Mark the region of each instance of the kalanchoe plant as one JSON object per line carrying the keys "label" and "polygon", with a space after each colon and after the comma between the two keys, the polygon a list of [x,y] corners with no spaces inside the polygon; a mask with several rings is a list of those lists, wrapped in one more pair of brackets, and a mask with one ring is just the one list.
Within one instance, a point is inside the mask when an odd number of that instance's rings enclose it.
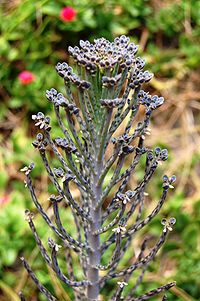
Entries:
{"label": "kalanchoe plant", "polygon": [[[153,247],[149,248],[147,238],[142,242],[138,256],[134,255],[129,266],[121,268],[120,264],[126,252],[133,254],[132,240],[137,232],[148,224],[160,211],[166,199],[168,191],[175,180],[175,176],[170,177],[164,176],[161,197],[154,209],[149,215],[143,218],[145,191],[160,162],[167,160],[168,154],[167,150],[157,147],[153,150],[144,146],[145,136],[150,134],[149,124],[152,112],[164,103],[164,98],[156,95],[152,96],[147,92],[142,90],[142,85],[149,82],[154,74],[144,70],[145,61],[136,55],[138,47],[125,36],[121,36],[110,42],[103,38],[95,40],[93,45],[88,41],[80,41],[80,47],[69,47],[69,52],[74,62],[74,70],[66,63],[58,63],[56,67],[57,72],[64,80],[66,91],[65,96],[52,88],[46,92],[47,98],[53,105],[58,123],[63,133],[62,137],[52,138],[50,118],[40,112],[32,116],[36,126],[41,129],[32,145],[38,149],[48,175],[56,190],[56,195],[49,195],[49,201],[52,205],[54,217],[50,219],[37,198],[30,175],[34,164],[22,169],[27,177],[25,181],[37,210],[57,237],[48,239],[49,248],[47,250],[39,237],[32,218],[32,213],[26,209],[26,218],[42,255],[46,263],[64,284],[73,288],[74,292],[74,300],[86,300],[90,301],[105,300],[146,300],[163,292],[174,286],[175,282],[170,283],[138,296],[136,290],[140,284],[147,269],[164,243],[175,222],[174,218],[162,220],[163,229],[157,241]],[[146,160],[143,178],[132,191],[128,189],[129,180],[143,156]],[[21,257],[24,267],[40,291],[50,300],[59,300],[49,291],[40,282],[25,259]],[[76,229],[73,236],[69,234],[69,229],[64,223],[60,215],[59,206],[64,206],[72,212]],[[67,254],[67,262],[68,270],[66,274],[62,271],[57,258],[64,250]],[[102,291],[111,279],[116,285],[110,297],[103,297]],[[140,271],[139,277],[135,277],[135,285],[129,288],[129,279],[133,276],[136,269]],[[83,279],[76,278],[77,254],[79,259],[79,268],[82,272]],[[58,166],[52,166],[48,152],[58,159]],[[79,191],[80,196],[75,198],[71,189],[73,183]],[[139,109],[144,113],[141,121],[137,121]],[[24,294],[20,292],[21,300],[25,300]],[[110,252],[109,258],[105,256],[105,252]],[[162,300],[167,300],[165,295]]]}

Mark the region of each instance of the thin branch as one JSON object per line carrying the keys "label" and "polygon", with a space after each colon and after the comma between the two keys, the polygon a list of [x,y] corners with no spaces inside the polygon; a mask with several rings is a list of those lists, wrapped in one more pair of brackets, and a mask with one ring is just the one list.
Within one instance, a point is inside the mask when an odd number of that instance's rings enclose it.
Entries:
{"label": "thin branch", "polygon": [[23,264],[29,275],[32,279],[41,293],[45,295],[49,301],[58,301],[46,288],[42,285],[32,270],[27,262],[24,257],[22,257],[20,258]]}
{"label": "thin branch", "polygon": [[[133,296],[135,290],[141,282],[143,278],[145,271],[147,270],[148,264],[147,264],[143,267],[141,275],[138,278],[135,285],[134,286],[131,290],[128,295]],[[142,244],[139,255],[136,261],[137,262],[141,261],[141,260],[144,256],[144,252],[146,247],[147,239],[145,239]],[[121,289],[120,285],[116,292],[116,293],[119,299],[123,291],[124,285]],[[126,275],[123,282],[127,284],[131,276],[131,274],[127,274],[129,275]],[[122,257],[121,255],[120,257]],[[116,266],[115,267],[116,269]]]}
{"label": "thin branch", "polygon": [[[62,165],[66,172],[68,172],[69,168],[72,171],[80,182],[82,186],[89,190],[88,191],[92,193],[91,189],[89,185],[85,179],[82,176],[75,165],[73,164],[69,164],[67,165],[63,157],[56,147],[49,134],[49,132],[45,132],[45,135],[49,144],[51,147],[54,153],[55,154]],[[68,162],[71,163],[73,162]]]}
{"label": "thin branch", "polygon": [[121,204],[116,203],[111,206],[108,206],[105,210],[105,211],[102,215],[102,225],[108,217],[108,216],[114,212],[118,209],[119,209],[120,205]]}
{"label": "thin branch", "polygon": [[25,213],[26,219],[28,222],[30,228],[34,236],[36,242],[40,250],[40,252],[42,256],[46,262],[51,268],[52,266],[52,264],[51,259],[47,252],[47,251],[44,246],[38,234],[32,219],[33,217],[30,211],[28,210],[26,210]]}
{"label": "thin branch", "polygon": [[83,249],[86,249],[86,245],[81,243],[80,243],[70,236],[67,232],[65,236],[59,232],[59,231],[52,223],[50,219],[38,201],[36,196],[35,193],[30,176],[31,175],[27,175],[27,182],[26,182],[31,195],[33,201],[36,207],[42,216],[43,218],[52,230],[63,240],[67,240],[68,243],[70,247],[71,248],[75,251],[78,252],[82,252]]}
{"label": "thin branch", "polygon": [[105,146],[107,139],[108,127],[109,127],[112,115],[112,109],[110,108],[106,108],[105,116],[104,119],[106,120],[102,121],[103,128],[102,126],[102,129],[101,138],[99,150],[98,157],[98,161],[102,161],[104,157],[106,147]]}
{"label": "thin branch", "polygon": [[58,203],[55,201],[53,201],[53,210],[55,218],[55,221],[57,226],[61,233],[65,236],[67,235],[67,233],[65,229],[62,224],[60,217],[59,211],[58,208]]}
{"label": "thin branch", "polygon": [[[168,188],[167,189],[163,189],[163,192],[160,200],[157,205],[154,209],[149,216],[140,222],[139,222],[135,224],[127,230],[125,234],[123,234],[123,238],[131,236],[136,232],[138,231],[148,224],[158,213],[162,207],[166,199]],[[102,253],[106,249],[113,243],[115,242],[115,235],[113,234],[107,241],[102,244],[101,249]]]}
{"label": "thin branch", "polygon": [[134,170],[139,162],[140,158],[142,154],[143,153],[136,153],[135,157],[134,157],[133,161],[128,169],[124,172],[117,178],[115,180],[113,184],[113,186],[117,184],[119,182],[125,178],[126,178],[126,182],[127,182],[131,174]]}
{"label": "thin branch", "polygon": [[94,232],[94,234],[97,234],[95,235],[99,234],[107,232],[107,231],[119,222],[119,221],[122,217],[125,211],[126,205],[124,204],[122,204],[120,209],[119,211],[113,220],[107,225],[101,228]]}
{"label": "thin branch", "polygon": [[72,281],[70,280],[62,273],[58,264],[57,257],[57,253],[59,249],[59,247],[50,237],[48,241],[49,243],[49,245],[52,250],[51,255],[52,265],[55,272],[58,277],[66,284],[73,287],[77,287],[86,286],[90,284],[90,282],[85,280],[81,281]]}
{"label": "thin branch", "polygon": [[[136,88],[133,96],[128,105],[126,109],[122,112],[123,107],[121,108],[119,108],[118,112],[117,112],[111,125],[109,131],[109,139],[111,138],[114,133],[124,120],[130,111],[133,107],[134,103],[136,106],[137,96],[140,90],[140,86]],[[127,98],[129,94],[131,89],[128,87],[127,87],[123,97],[123,99],[125,99]]]}
{"label": "thin branch", "polygon": [[[90,148],[94,155],[95,154],[96,144],[96,142],[97,142],[95,138],[96,135],[92,121],[85,102],[85,94],[83,90],[79,89],[78,88],[78,93],[81,110],[85,123],[85,128],[87,129],[85,132],[86,136],[84,137],[89,140],[88,141],[90,144]],[[81,118],[80,115],[77,115],[77,120],[78,120],[82,130],[84,131],[83,123]]]}
{"label": "thin branch", "polygon": [[107,270],[111,268],[115,263],[115,262],[118,258],[120,254],[120,251],[122,239],[122,233],[125,229],[124,221],[122,220],[121,220],[118,227],[112,230],[116,232],[116,245],[114,251],[112,255],[112,257],[108,264],[106,266],[98,265],[98,268],[101,270]]}
{"label": "thin branch", "polygon": [[150,299],[150,298],[155,296],[159,294],[164,291],[168,290],[177,284],[175,283],[177,282],[172,282],[170,283],[157,288],[150,291],[145,294],[141,295],[140,297],[134,298],[125,298],[125,300],[123,301],[141,301]]}
{"label": "thin branch", "polygon": [[[69,204],[71,208],[71,209],[84,219],[88,220],[89,219],[89,215],[84,212],[80,207],[73,199],[71,196],[71,194],[67,194],[65,188],[66,185],[69,185],[64,183],[66,183],[66,181],[63,182],[64,191],[63,191],[58,182],[50,166],[45,153],[44,151],[40,152],[40,153],[46,169],[50,179],[56,188],[58,192],[64,199],[68,206]],[[65,197],[67,196],[68,198]]]}
{"label": "thin branch", "polygon": [[168,189],[163,189],[163,192],[161,198],[158,203],[157,205],[151,213],[145,219],[140,222],[139,222],[128,229],[125,235],[126,237],[130,235],[133,235],[134,233],[142,228],[150,222],[158,213],[161,209],[166,199],[168,191]]}
{"label": "thin branch", "polygon": [[67,197],[70,204],[71,204],[72,208],[74,208],[76,213],[84,220],[88,222],[92,221],[91,220],[91,217],[89,213],[85,212],[85,210],[80,207],[78,203],[74,200],[69,189],[69,186],[67,181],[63,183],[64,192]]}
{"label": "thin branch", "polygon": [[26,301],[26,299],[23,293],[23,291],[22,293],[20,290],[19,295],[21,301]]}
{"label": "thin branch", "polygon": [[66,109],[66,114],[68,122],[69,127],[71,132],[73,136],[75,141],[76,141],[77,148],[78,148],[80,152],[83,156],[90,167],[92,172],[94,173],[92,174],[95,174],[94,167],[93,163],[92,165],[91,157],[85,150],[85,149],[78,136],[75,129],[72,119],[71,115]]}
{"label": "thin branch", "polygon": [[132,274],[135,270],[143,266],[154,259],[157,253],[165,241],[169,230],[166,228],[165,227],[160,238],[153,249],[151,250],[147,256],[146,256],[140,261],[121,271],[116,273],[114,272],[102,278],[100,281],[107,281],[110,279],[116,278],[128,275],[128,274]]}
{"label": "thin branch", "polygon": [[111,156],[107,161],[102,171],[100,177],[99,175],[98,185],[102,184],[102,183],[105,178],[105,177],[113,164],[118,157],[119,152],[120,148],[120,146],[118,143],[114,150],[113,154]]}
{"label": "thin branch", "polygon": [[114,186],[117,178],[119,176],[121,169],[123,165],[124,160],[124,156],[123,154],[119,157],[116,168],[115,169],[112,177],[110,181],[105,190],[104,190],[100,200],[97,203],[97,207],[101,206],[104,202],[109,193]]}

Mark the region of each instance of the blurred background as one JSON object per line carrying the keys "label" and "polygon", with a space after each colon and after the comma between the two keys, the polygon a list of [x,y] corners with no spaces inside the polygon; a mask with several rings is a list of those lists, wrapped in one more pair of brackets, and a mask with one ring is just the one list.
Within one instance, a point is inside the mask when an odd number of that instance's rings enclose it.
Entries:
{"label": "blurred background", "polygon": [[[91,40],[102,36],[111,40],[118,35],[125,34],[134,42],[140,46],[139,53],[147,62],[146,68],[156,75],[147,88],[150,93],[164,96],[166,103],[154,113],[152,123],[152,134],[145,144],[152,147],[160,146],[169,150],[169,160],[159,168],[148,190],[149,195],[147,201],[149,210],[153,209],[161,191],[161,176],[165,173],[169,175],[176,174],[177,182],[157,220],[153,221],[145,231],[154,239],[160,231],[160,220],[164,217],[173,216],[178,220],[175,229],[155,261],[150,267],[140,290],[151,289],[175,279],[178,285],[168,294],[169,300],[182,300],[187,301],[200,300],[200,133],[200,0],[95,0],[54,1],[48,0],[0,0],[0,7],[0,95],[1,99],[0,106],[0,167],[1,171],[0,182],[0,301],[19,301],[17,292],[26,286],[25,292],[30,301],[45,300],[37,291],[34,285],[28,278],[20,263],[19,256],[24,254],[44,285],[51,288],[52,282],[60,300],[70,300],[70,296],[56,280],[53,274],[49,276],[24,217],[25,208],[31,209],[37,214],[23,182],[24,177],[18,170],[33,161],[37,164],[34,174],[37,191],[48,211],[48,205],[45,201],[51,191],[38,154],[31,145],[35,135],[35,131],[31,118],[31,114],[41,111],[52,117],[53,125],[55,122],[51,107],[45,97],[45,90],[53,87],[63,92],[63,83],[55,71],[54,66],[58,61],[68,61],[67,46],[76,45],[81,38]],[[35,222],[41,237],[48,239],[47,227],[38,215]],[[136,176],[140,178],[142,170],[138,170]],[[68,214],[65,218],[69,220],[71,218]]]}

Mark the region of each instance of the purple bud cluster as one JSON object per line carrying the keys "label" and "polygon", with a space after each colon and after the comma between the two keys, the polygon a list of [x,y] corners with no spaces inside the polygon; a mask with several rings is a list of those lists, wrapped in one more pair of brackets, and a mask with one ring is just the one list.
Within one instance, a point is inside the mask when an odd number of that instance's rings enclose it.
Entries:
{"label": "purple bud cluster", "polygon": [[75,179],[75,177],[71,171],[69,170],[68,169],[67,173],[60,167],[58,168],[54,168],[54,173],[57,178],[61,178],[63,182],[68,182]]}
{"label": "purple bud cluster", "polygon": [[61,138],[59,137],[55,139],[55,142],[56,146],[60,147],[66,151],[66,153],[70,154],[72,153],[76,153],[77,150],[75,146],[73,145],[71,145],[69,144],[67,139],[65,138]]}
{"label": "purple bud cluster", "polygon": [[53,102],[55,106],[60,106],[64,107],[72,114],[78,115],[77,114],[79,113],[79,109],[77,108],[75,104],[71,103],[64,97],[62,93],[57,93],[59,92],[55,89],[53,88],[51,89],[46,91],[46,96],[49,101]]}
{"label": "purple bud cluster", "polygon": [[124,134],[123,135],[116,138],[112,138],[112,142],[113,144],[120,143],[129,143],[131,139],[131,136],[126,133]]}
{"label": "purple bud cluster", "polygon": [[166,175],[164,175],[163,178],[163,187],[164,189],[173,188],[172,184],[176,181],[176,176],[174,175],[173,174],[170,178]]}
{"label": "purple bud cluster", "polygon": [[130,88],[134,89],[135,88],[141,85],[141,84],[149,82],[152,78],[153,77],[153,73],[150,73],[150,72],[146,70],[147,71],[142,71],[136,70],[133,75],[130,81],[130,85],[129,83]]}
{"label": "purple bud cluster", "polygon": [[101,104],[103,107],[112,108],[118,107],[121,103],[122,104],[123,101],[122,98],[117,98],[115,99],[102,99],[100,100]]}
{"label": "purple bud cluster", "polygon": [[65,97],[64,97],[62,93],[58,93],[58,91],[56,89],[52,88],[51,89],[46,91],[46,96],[49,101],[54,103],[55,106],[67,106],[68,102]]}
{"label": "purple bud cluster", "polygon": [[139,102],[147,108],[147,110],[154,110],[156,109],[164,103],[164,98],[162,97],[156,96],[158,95],[151,96],[149,93],[142,90],[139,91],[138,96]]}
{"label": "purple bud cluster", "polygon": [[156,147],[154,151],[157,159],[162,161],[166,161],[168,158],[168,150],[166,149],[161,149],[160,147]]}
{"label": "purple bud cluster", "polygon": [[91,85],[88,81],[82,80],[81,80],[79,76],[77,76],[74,72],[73,74],[73,69],[65,62],[63,63],[59,63],[56,65],[56,69],[59,75],[64,78],[65,82],[70,82],[74,84],[79,88],[85,90],[89,89]]}
{"label": "purple bud cluster", "polygon": [[122,36],[115,38],[114,42],[110,42],[104,38],[94,40],[94,44],[92,44],[88,41],[80,41],[80,47],[74,46],[76,47],[69,47],[68,50],[70,54],[74,59],[77,63],[85,67],[91,74],[95,74],[98,68],[106,69],[110,69],[114,68],[118,63],[121,69],[127,68],[131,68],[133,66],[138,48],[138,46],[133,43],[129,43],[130,39],[122,34]]}
{"label": "purple bud cluster", "polygon": [[38,133],[36,137],[36,140],[32,142],[32,145],[40,151],[45,151],[46,147],[47,147],[48,143],[46,139],[44,139],[44,137],[42,133]]}
{"label": "purple bud cluster", "polygon": [[111,77],[103,76],[102,78],[102,82],[103,86],[108,87],[112,87],[116,85],[116,83],[117,85],[121,77],[121,74],[116,75],[115,77]]}
{"label": "purple bud cluster", "polygon": [[73,70],[71,66],[70,66],[65,62],[61,63],[59,62],[56,66],[55,68],[59,75],[65,79],[67,81],[73,73]]}

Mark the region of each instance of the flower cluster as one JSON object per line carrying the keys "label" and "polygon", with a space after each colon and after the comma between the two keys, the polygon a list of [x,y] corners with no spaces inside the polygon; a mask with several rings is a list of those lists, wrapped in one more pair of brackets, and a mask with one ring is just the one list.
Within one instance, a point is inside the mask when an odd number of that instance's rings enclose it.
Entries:
{"label": "flower cluster", "polygon": [[122,69],[126,68],[130,69],[134,64],[134,59],[138,49],[138,46],[133,43],[129,43],[130,39],[124,35],[118,38],[115,38],[114,42],[110,42],[103,38],[95,40],[93,45],[88,41],[80,41],[80,47],[74,46],[76,47],[69,47],[68,50],[76,62],[85,67],[89,71],[95,72],[96,68],[109,69],[113,68],[118,64]]}
{"label": "flower cluster", "polygon": [[[136,297],[135,291],[142,281],[145,273],[171,231],[175,222],[174,218],[162,219],[163,228],[157,241],[154,246],[148,246],[147,238],[139,247],[139,255],[133,259],[132,243],[136,233],[148,225],[159,213],[166,200],[169,189],[173,187],[176,177],[163,175],[160,198],[151,212],[147,214],[145,210],[145,199],[148,194],[148,187],[154,175],[160,164],[168,159],[168,151],[159,147],[151,149],[144,144],[151,134],[149,126],[151,116],[156,109],[164,103],[164,98],[156,95],[151,95],[143,90],[143,85],[149,82],[154,75],[145,69],[145,61],[136,55],[138,48],[128,37],[123,35],[110,42],[103,38],[98,39],[91,43],[87,41],[80,41],[80,47],[69,47],[69,52],[75,64],[74,70],[65,62],[56,64],[56,72],[63,78],[65,89],[65,95],[52,88],[46,91],[46,97],[53,106],[60,130],[59,137],[54,136],[50,118],[39,112],[31,117],[40,131],[32,145],[38,150],[48,176],[54,187],[56,192],[48,197],[48,201],[52,207],[51,216],[44,209],[37,196],[32,183],[31,174],[33,164],[22,169],[25,173],[26,178],[25,182],[34,203],[37,209],[49,227],[55,234],[60,245],[56,243],[55,239],[49,238],[48,243],[44,245],[39,237],[32,218],[31,212],[26,212],[26,218],[46,264],[65,285],[73,288],[74,300],[101,300],[102,289],[108,285],[110,280],[115,281],[116,286],[108,300],[116,301],[122,298],[126,301],[135,300],[141,301],[157,295],[175,286],[175,281],[167,284]],[[22,263],[40,291],[50,300],[57,301],[56,297],[41,283],[25,259],[22,257]],[[144,169],[142,178],[129,187],[129,179],[142,160]],[[60,215],[60,208],[72,211],[72,226],[74,231],[72,235],[64,215]],[[76,14],[68,7],[63,10],[61,15],[62,21],[72,21]],[[58,255],[63,252],[67,257],[66,261],[68,272],[67,276],[61,269]],[[133,288],[129,290],[129,279],[137,268],[139,272]],[[122,268],[123,256],[129,256],[128,265]],[[75,271],[78,267],[82,271],[77,278]],[[75,195],[71,189],[75,188],[79,192]],[[111,253],[110,257],[105,256],[108,249]],[[21,300],[26,300],[21,292]],[[101,269],[105,274],[100,274]],[[144,106],[145,110],[139,110]]]}

